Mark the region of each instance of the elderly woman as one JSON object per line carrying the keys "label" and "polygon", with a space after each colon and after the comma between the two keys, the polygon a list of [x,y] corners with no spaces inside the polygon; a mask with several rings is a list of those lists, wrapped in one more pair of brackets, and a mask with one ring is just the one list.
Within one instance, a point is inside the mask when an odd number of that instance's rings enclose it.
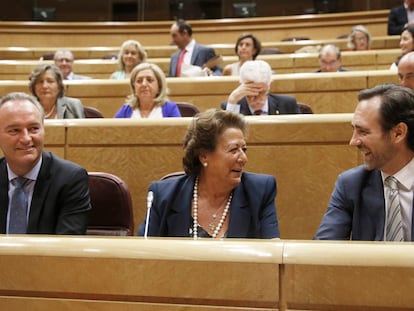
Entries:
{"label": "elderly woman", "polygon": [[354,27],[353,27],[348,39],[347,47],[351,50],[355,51],[364,50],[369,50],[370,48],[371,41],[371,37],[369,32],[367,28],[362,25],[358,25]]}
{"label": "elderly woman", "polygon": [[145,51],[140,42],[133,40],[128,40],[122,43],[118,57],[118,61],[120,70],[112,73],[110,77],[112,79],[127,79],[129,78],[134,67],[140,63],[146,61],[147,55]]}
{"label": "elderly woman", "polygon": [[152,207],[149,211],[145,221],[139,226],[138,235],[170,237],[189,237],[198,238],[202,237],[219,238],[279,238],[279,231],[275,205],[276,187],[276,181],[274,176],[242,172],[247,161],[245,136],[246,124],[242,115],[229,111],[210,109],[197,115],[189,126],[184,139],[184,152],[183,163],[185,174],[155,182],[150,185],[149,190],[153,195]]}
{"label": "elderly woman", "polygon": [[48,64],[42,64],[35,68],[31,74],[29,80],[29,88],[32,94],[36,97],[43,107],[46,119],[60,119],[81,118],[85,118],[83,106],[80,100],[76,98],[66,97],[64,95],[64,91],[63,76],[59,68],[54,65]]}
{"label": "elderly woman", "polygon": [[168,92],[167,84],[165,76],[162,70],[157,65],[150,63],[142,63],[135,67],[131,74],[130,83],[132,94],[128,96],[127,101],[115,115],[115,118],[154,118],[177,117],[181,117],[177,104],[168,100],[167,96]]}
{"label": "elderly woman", "polygon": [[261,49],[261,43],[257,37],[252,34],[247,33],[239,36],[236,42],[235,51],[239,59],[239,62],[229,64],[225,66],[223,71],[223,75],[239,75],[239,71],[244,62],[251,60],[255,60],[260,53]]}

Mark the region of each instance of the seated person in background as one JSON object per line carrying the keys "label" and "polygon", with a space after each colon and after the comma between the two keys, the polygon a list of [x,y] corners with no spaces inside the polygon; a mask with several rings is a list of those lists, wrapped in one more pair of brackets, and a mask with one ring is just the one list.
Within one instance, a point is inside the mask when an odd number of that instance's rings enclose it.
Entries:
{"label": "seated person in background", "polygon": [[217,238],[260,238],[267,239],[279,237],[279,232],[275,201],[277,190],[274,176],[242,172],[247,160],[245,134],[247,125],[242,115],[229,111],[210,109],[198,114],[190,124],[184,139],[184,152],[183,163],[185,175],[177,177],[173,177],[152,183],[149,188],[153,195],[152,207],[149,211],[148,224],[145,219],[139,228],[138,235],[170,237]]}
{"label": "seated person in background", "polygon": [[66,97],[64,95],[65,88],[64,87],[62,73],[57,66],[49,64],[42,64],[34,69],[29,79],[29,88],[32,94],[35,96],[42,106],[45,112],[45,119],[61,119],[84,118],[84,113],[83,106],[80,100],[76,98]]}
{"label": "seated person in background", "polygon": [[343,68],[341,64],[341,53],[340,49],[336,45],[330,44],[326,45],[324,45],[320,50],[319,55],[319,59],[320,69],[319,69],[314,72],[338,72],[347,71],[347,69]]}
{"label": "seated person in background", "polygon": [[400,84],[401,85],[409,88],[414,90],[414,52],[410,52],[406,54],[400,59],[400,60],[398,64],[398,76]]}
{"label": "seated person in background", "polygon": [[291,114],[301,113],[295,98],[290,96],[273,94],[269,93],[270,87],[272,80],[272,70],[270,66],[267,62],[260,60],[253,61],[246,61],[240,69],[240,84],[236,89],[232,91],[227,100],[221,104],[221,109],[230,110],[246,115],[268,115]]}
{"label": "seated person in background", "polygon": [[[203,45],[197,44],[192,35],[192,28],[189,24],[182,20],[179,20],[171,26],[170,33],[173,43],[180,49],[171,56],[169,71],[169,77],[180,77],[182,72],[181,68],[183,64],[202,67],[210,60],[216,56],[214,49]],[[209,75],[222,76],[222,69],[218,65],[211,68],[203,68],[207,73]]]}
{"label": "seated person in background", "polygon": [[116,118],[154,118],[177,117],[181,117],[177,104],[168,100],[168,91],[166,79],[164,73],[156,64],[148,63],[141,63],[133,69],[130,79],[130,83],[132,94],[129,95],[127,101],[114,116]]}
{"label": "seated person in background", "polygon": [[[361,91],[358,97],[359,102],[356,108],[352,121],[353,133],[350,143],[361,151],[365,164],[345,172],[339,175],[326,212],[314,239],[344,240],[387,241],[412,241],[414,236],[412,216],[413,209],[414,161],[414,92],[408,88],[390,84],[388,85],[379,85],[371,89]],[[396,180],[400,198],[399,205],[389,178]]]}
{"label": "seated person in background", "polygon": [[347,47],[351,50],[353,51],[368,50],[370,49],[371,39],[370,33],[369,32],[367,28],[362,25],[358,25],[354,27],[353,27],[348,39]]}
{"label": "seated person in background", "polygon": [[238,62],[226,65],[223,71],[223,75],[239,75],[241,65],[246,61],[251,60],[255,60],[260,53],[261,49],[261,43],[255,35],[248,33],[246,33],[239,36],[236,43],[235,48],[236,55],[238,56],[239,60]]}
{"label": "seated person in background", "polygon": [[391,9],[388,18],[388,26],[387,35],[400,35],[404,28],[414,23],[414,0],[404,0],[403,4],[398,6]]}
{"label": "seated person in background", "polygon": [[45,134],[44,125],[44,110],[35,98],[24,93],[9,93],[0,100],[0,147],[4,155],[0,160],[0,234],[85,234],[87,227],[87,219],[90,208],[90,202],[87,171],[76,164],[59,158],[54,153],[43,151]]}
{"label": "seated person in background", "polygon": [[391,64],[390,69],[390,70],[397,71],[398,63],[401,58],[402,57],[406,54],[412,51],[414,51],[414,25],[409,25],[411,26],[406,27],[401,34],[400,41],[401,54],[398,56],[395,62]]}
{"label": "seated person in background", "polygon": [[91,77],[75,74],[73,71],[74,56],[72,52],[69,50],[59,49],[61,50],[57,50],[54,54],[54,60],[55,64],[61,71],[65,80],[74,80],[91,79]]}
{"label": "seated person in background", "polygon": [[119,70],[112,73],[110,77],[112,79],[129,79],[129,78],[134,67],[142,62],[145,62],[147,58],[147,54],[142,46],[139,41],[133,40],[128,40],[123,42],[121,46],[120,51],[118,56]]}

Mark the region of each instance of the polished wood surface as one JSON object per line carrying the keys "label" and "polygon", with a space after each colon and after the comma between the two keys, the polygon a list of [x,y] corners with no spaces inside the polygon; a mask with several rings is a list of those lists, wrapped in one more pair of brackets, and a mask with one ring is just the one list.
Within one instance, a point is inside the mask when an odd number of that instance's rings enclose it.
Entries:
{"label": "polished wood surface", "polygon": [[[342,66],[347,69],[352,71],[369,70],[387,70],[400,54],[400,49],[387,49],[385,50],[378,50],[347,52],[342,52]],[[319,68],[319,59],[317,53],[292,53],[284,54],[259,55],[257,59],[263,60],[269,63],[273,71],[278,74],[289,73],[311,73]],[[73,68],[74,72],[97,79],[108,79],[113,72],[119,69],[119,65],[117,60],[90,59],[81,59],[74,62]],[[53,63],[52,61],[32,60],[0,60],[0,80],[25,80],[36,66],[42,63]],[[148,58],[147,61],[157,64],[164,72],[167,76],[169,71],[170,57],[166,58]],[[238,62],[237,56],[224,56],[220,65],[223,67],[228,64]]]}
{"label": "polished wood surface", "polygon": [[[247,30],[253,32],[263,41],[278,41],[284,38],[291,37],[306,36],[312,39],[333,39],[340,35],[349,33],[353,26],[363,23],[370,31],[372,36],[385,36],[389,10],[337,13],[311,15],[246,18],[211,20],[190,20],[196,41],[203,44],[223,43],[234,42],[239,35]],[[110,43],[119,47],[126,39],[136,38],[144,45],[168,45],[171,41],[169,30],[173,21],[141,22],[67,22],[63,23],[55,22],[5,22],[0,22],[0,41],[2,46],[54,47],[61,46],[106,46]]]}
{"label": "polished wood surface", "polygon": [[[356,71],[332,73],[307,73],[277,74],[272,77],[271,93],[284,94],[295,96],[298,101],[310,105],[315,113],[353,113],[356,103],[357,95],[361,89],[369,88],[381,83],[398,83],[398,78],[396,73],[389,70],[373,70],[369,71]],[[205,78],[166,78],[170,92],[170,99],[179,102],[189,102],[196,105],[202,111],[209,108],[218,108],[221,102],[225,101],[232,90],[239,85],[239,77],[207,77]],[[130,92],[129,82],[125,80],[96,79],[92,80],[66,81],[66,96],[80,98],[85,106],[91,106],[100,110],[106,118],[112,118],[125,101]],[[5,94],[12,91],[28,92],[28,81],[18,80],[20,81],[0,81],[0,93]]]}
{"label": "polished wood surface", "polygon": [[[273,48],[277,48],[283,53],[293,53],[304,47],[311,46],[320,46],[328,44],[335,44],[343,51],[348,51],[347,39],[323,39],[319,40],[305,40],[283,41],[270,41],[262,42],[262,49]],[[46,54],[54,53],[58,47],[29,47],[25,46],[14,46],[0,47],[0,59],[5,60],[37,60],[41,58]],[[110,55],[117,55],[121,46],[92,46],[88,45],[83,47],[75,46],[65,46],[60,48],[68,49],[72,51],[76,59],[102,59]],[[399,49],[400,36],[377,36],[371,38],[371,50],[394,49]],[[149,58],[169,58],[178,48],[174,45],[155,45],[149,46],[145,45],[144,48]],[[235,44],[237,37],[227,43],[207,44],[216,50],[216,54],[227,56],[235,56]]]}
{"label": "polished wood surface", "polygon": [[249,240],[227,239],[221,241],[206,239],[168,239],[125,237],[15,236],[4,236],[0,237],[0,261],[4,269],[0,269],[0,307],[5,310],[15,311],[26,310],[109,310],[113,311],[130,310],[148,310],[152,311],[171,310],[201,311],[205,310],[238,311],[338,310],[357,311],[364,310],[395,311],[412,310],[414,299],[411,293],[414,287],[413,243],[381,242],[299,241],[295,240]]}

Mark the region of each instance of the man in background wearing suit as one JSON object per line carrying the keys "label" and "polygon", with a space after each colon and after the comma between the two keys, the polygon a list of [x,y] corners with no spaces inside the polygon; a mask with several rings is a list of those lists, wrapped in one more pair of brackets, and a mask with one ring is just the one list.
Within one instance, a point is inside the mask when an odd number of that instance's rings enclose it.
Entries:
{"label": "man in background wearing suit", "polygon": [[61,71],[65,80],[76,80],[91,79],[91,77],[75,74],[73,71],[74,56],[72,52],[69,50],[65,50],[61,49],[63,50],[57,50],[54,54],[54,60],[55,64]]}
{"label": "man in background wearing suit", "polygon": [[[326,212],[314,239],[335,240],[394,241],[414,241],[413,223],[414,167],[414,93],[411,89],[390,84],[385,84],[361,91],[358,97],[359,102],[352,119],[353,134],[350,141],[350,145],[357,147],[361,152],[365,164],[349,170],[339,175]],[[390,195],[395,189],[388,184],[389,176],[393,176],[397,183],[400,200],[398,205],[390,204],[391,200]],[[401,219],[395,227],[391,214]],[[399,239],[393,239],[389,233],[399,233]],[[396,213],[390,213],[393,209]]]}
{"label": "man in background wearing suit", "polygon": [[256,60],[252,61],[247,61],[240,67],[240,84],[236,89],[232,91],[227,100],[221,104],[221,108],[225,110],[229,110],[240,113],[244,115],[267,115],[290,114],[300,113],[299,107],[295,98],[290,96],[273,94],[269,93],[272,75],[272,70],[270,66],[267,62],[260,60]]}
{"label": "man in background wearing suit", "polygon": [[413,23],[414,23],[414,0],[405,0],[403,4],[399,6],[395,7],[391,9],[388,18],[388,29],[387,31],[388,35],[400,35],[405,27]]}
{"label": "man in background wearing suit", "polygon": [[[180,20],[171,26],[170,32],[172,40],[179,50],[171,56],[169,71],[169,77],[177,77],[181,76],[181,65],[184,64],[202,67],[211,59],[216,56],[214,49],[203,45],[197,44],[192,35],[192,29],[190,25],[184,21]],[[215,67],[205,69],[209,75],[222,76],[222,68],[218,66],[213,66]]]}
{"label": "man in background wearing suit", "polygon": [[[44,113],[42,107],[35,98],[24,93],[11,93],[4,96],[0,101],[0,147],[4,155],[0,160],[0,234],[85,234],[87,226],[87,216],[90,209],[90,202],[87,171],[81,167],[71,162],[59,158],[52,153],[43,151],[44,143]],[[23,189],[23,197],[20,189],[19,204],[14,204],[16,188]],[[22,187],[16,184],[16,179],[22,179]],[[21,217],[14,216],[18,210]]]}
{"label": "man in background wearing suit", "polygon": [[335,45],[331,44],[329,44],[322,47],[319,53],[319,59],[320,69],[319,69],[314,72],[339,72],[348,71],[348,70],[342,67],[341,58],[341,53],[340,48]]}

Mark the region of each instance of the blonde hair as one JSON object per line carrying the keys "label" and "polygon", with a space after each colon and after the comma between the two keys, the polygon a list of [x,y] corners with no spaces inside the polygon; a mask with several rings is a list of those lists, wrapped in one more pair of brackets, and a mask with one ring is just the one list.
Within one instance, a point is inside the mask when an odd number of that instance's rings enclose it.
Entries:
{"label": "blonde hair", "polygon": [[155,64],[151,63],[140,63],[132,70],[130,78],[130,85],[132,93],[127,97],[127,103],[134,109],[139,107],[139,99],[136,95],[135,82],[137,76],[140,71],[148,69],[152,70],[158,82],[159,87],[159,91],[157,95],[154,99],[155,105],[162,106],[168,99],[168,92],[169,92],[165,75],[161,68]]}
{"label": "blonde hair", "polygon": [[126,48],[129,46],[133,46],[137,49],[139,57],[140,57],[140,62],[145,62],[147,58],[147,54],[146,52],[139,41],[133,40],[125,40],[121,46],[118,56],[118,60],[119,68],[123,71],[125,71],[125,65],[123,61],[123,57],[122,57],[124,53]]}
{"label": "blonde hair", "polygon": [[369,49],[371,42],[371,37],[369,32],[367,28],[362,25],[358,25],[354,27],[353,27],[351,32],[349,36],[348,35],[348,40],[347,47],[350,49],[354,50],[355,48],[355,38],[356,32],[360,32],[364,33],[367,39],[367,46]]}

